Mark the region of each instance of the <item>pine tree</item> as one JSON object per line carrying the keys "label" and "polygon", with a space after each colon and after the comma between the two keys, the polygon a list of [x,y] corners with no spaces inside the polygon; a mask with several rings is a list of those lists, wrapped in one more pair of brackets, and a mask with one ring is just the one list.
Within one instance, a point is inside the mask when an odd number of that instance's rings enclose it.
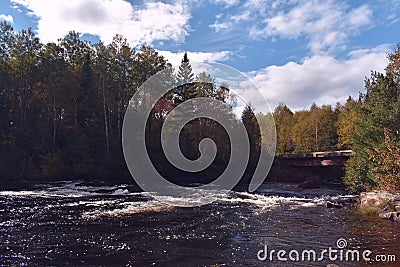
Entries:
{"label": "pine tree", "polygon": [[176,77],[177,83],[178,85],[176,89],[176,93],[178,97],[175,102],[177,102],[177,104],[181,103],[189,99],[195,98],[196,96],[196,88],[193,82],[194,78],[192,67],[190,64],[186,51],[179,67],[179,69]]}
{"label": "pine tree", "polygon": [[180,83],[184,84],[188,83],[192,83],[194,75],[192,71],[192,66],[190,65],[188,57],[186,51],[179,67],[179,71],[177,75],[177,81]]}

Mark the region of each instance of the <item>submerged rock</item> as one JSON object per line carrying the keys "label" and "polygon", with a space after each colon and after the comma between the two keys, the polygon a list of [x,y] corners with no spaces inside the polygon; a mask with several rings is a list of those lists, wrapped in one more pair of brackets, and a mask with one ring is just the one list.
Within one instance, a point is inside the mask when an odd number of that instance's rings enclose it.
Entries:
{"label": "submerged rock", "polygon": [[298,187],[304,189],[311,189],[320,188],[321,185],[319,177],[313,177],[309,179],[298,184]]}
{"label": "submerged rock", "polygon": [[341,205],[341,204],[328,201],[327,203],[326,201],[326,207],[329,208],[337,208],[339,209],[344,207]]}

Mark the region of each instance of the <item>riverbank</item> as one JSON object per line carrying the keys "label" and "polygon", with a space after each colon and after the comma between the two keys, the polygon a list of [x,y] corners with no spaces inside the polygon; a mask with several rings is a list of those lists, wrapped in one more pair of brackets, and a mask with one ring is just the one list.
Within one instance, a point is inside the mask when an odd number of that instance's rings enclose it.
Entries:
{"label": "riverbank", "polygon": [[359,212],[365,214],[376,215],[381,218],[395,221],[400,222],[400,193],[394,193],[386,191],[373,191],[371,192],[366,192],[360,193],[359,200]]}

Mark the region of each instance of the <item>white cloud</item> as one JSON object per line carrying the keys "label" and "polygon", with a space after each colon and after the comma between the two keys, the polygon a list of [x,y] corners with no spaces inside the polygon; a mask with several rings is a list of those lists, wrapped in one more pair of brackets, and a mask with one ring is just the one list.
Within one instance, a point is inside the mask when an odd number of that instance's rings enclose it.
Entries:
{"label": "white cloud", "polygon": [[372,11],[369,7],[368,5],[363,5],[351,11],[348,15],[348,21],[350,26],[357,27],[363,26],[372,24],[371,23]]}
{"label": "white cloud", "polygon": [[240,1],[241,0],[214,0],[214,3],[218,4],[222,4],[226,6],[227,7],[229,7],[237,5]]}
{"label": "white cloud", "polygon": [[384,53],[388,51],[392,51],[393,49],[393,44],[382,44],[380,45],[372,48],[360,49],[354,50],[349,52],[348,54],[351,59],[354,59],[359,58],[367,54],[377,54]]}
{"label": "white cloud", "polygon": [[232,25],[232,23],[228,21],[221,22],[217,21],[216,22],[210,25],[209,26],[214,29],[217,33],[223,30],[229,29]]}
{"label": "white cloud", "polygon": [[220,13],[216,16],[216,20],[213,24],[209,25],[209,27],[214,28],[215,31],[218,32],[229,29],[230,28],[235,24],[236,24],[242,21],[246,21],[250,20],[251,13],[248,11],[243,12],[243,13],[231,16],[229,20],[220,21],[218,20],[222,17]]}
{"label": "white cloud", "polygon": [[367,5],[363,5],[359,7],[351,8],[341,0],[299,0],[285,1],[277,0],[273,1],[253,0],[244,4],[237,13],[231,14],[225,14],[225,16],[217,18],[215,22],[209,26],[217,32],[224,30],[231,31],[237,29],[243,30],[243,22],[247,23],[245,27],[249,29],[249,34],[253,39],[266,38],[270,37],[275,38],[292,39],[305,38],[308,43],[309,49],[315,54],[328,54],[333,51],[344,49],[349,37],[356,35],[363,29],[372,25],[372,18],[373,14],[371,8]]}
{"label": "white cloud", "polygon": [[10,15],[0,14],[0,20],[6,21],[12,23],[14,22],[14,20],[12,16]]}
{"label": "white cloud", "polygon": [[107,43],[111,42],[114,35],[118,33],[123,35],[134,46],[146,41],[146,42],[151,43],[156,40],[166,40],[183,41],[188,34],[188,22],[191,17],[183,3],[168,4],[159,2],[146,2],[143,7],[133,6],[128,2],[124,0],[59,0],[55,1],[33,0],[11,0],[13,3],[21,5],[31,10],[31,13],[38,18],[38,36],[43,42],[54,41],[66,35],[70,30],[99,36],[101,40]]}
{"label": "white cloud", "polygon": [[[190,62],[211,62],[224,61],[228,60],[231,53],[230,51],[208,52],[191,52],[189,51],[187,52]],[[175,53],[170,51],[156,51],[160,54],[166,58],[172,65],[176,66],[180,65],[182,59],[185,52],[179,52]]]}
{"label": "white cloud", "polygon": [[296,5],[287,11],[280,11],[265,20],[265,27],[253,28],[252,34],[258,36],[261,34],[268,36],[276,36],[284,38],[293,39],[303,36],[307,38],[309,42],[308,46],[314,54],[320,54],[332,50],[344,48],[348,37],[357,33],[363,27],[369,27],[372,23],[372,12],[367,4],[349,11],[345,5],[333,0],[327,1],[316,0],[312,1],[298,1]]}
{"label": "white cloud", "polygon": [[369,50],[360,50],[352,51],[349,55],[349,59],[343,60],[338,60],[331,56],[323,55],[316,55],[306,59],[301,63],[290,62],[282,66],[270,66],[260,70],[247,73],[252,80],[260,89],[273,108],[280,102],[287,104],[291,108],[295,110],[309,107],[315,101],[318,105],[327,104],[335,105],[336,101],[343,103],[349,95],[356,98],[358,97],[358,93],[364,91],[364,79],[369,76],[371,70],[383,72],[387,64],[386,53],[389,49],[385,45]]}
{"label": "white cloud", "polygon": [[251,15],[250,11],[246,10],[248,11],[246,11],[242,13],[237,15],[231,16],[231,19],[235,22],[245,21],[249,20]]}

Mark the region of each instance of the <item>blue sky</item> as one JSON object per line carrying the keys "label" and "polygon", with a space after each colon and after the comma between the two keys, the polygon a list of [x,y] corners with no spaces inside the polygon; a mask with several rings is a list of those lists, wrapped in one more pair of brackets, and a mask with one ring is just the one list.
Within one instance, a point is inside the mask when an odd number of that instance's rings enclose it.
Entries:
{"label": "blue sky", "polygon": [[99,39],[108,44],[116,33],[125,36],[133,47],[147,41],[173,64],[178,64],[184,52],[188,52],[189,58],[193,61],[214,61],[223,63],[242,71],[253,80],[273,107],[282,101],[294,110],[310,107],[312,103],[333,105],[337,102],[343,103],[349,95],[356,97],[363,88],[364,79],[372,70],[383,71],[387,62],[386,55],[388,51],[392,51],[400,41],[400,0],[351,1],[337,0],[254,0],[246,1],[234,0],[174,1],[87,0],[3,0],[0,9],[0,19],[9,21],[17,31],[31,26],[43,42],[54,41],[62,37],[70,30],[75,30],[91,40]]}

